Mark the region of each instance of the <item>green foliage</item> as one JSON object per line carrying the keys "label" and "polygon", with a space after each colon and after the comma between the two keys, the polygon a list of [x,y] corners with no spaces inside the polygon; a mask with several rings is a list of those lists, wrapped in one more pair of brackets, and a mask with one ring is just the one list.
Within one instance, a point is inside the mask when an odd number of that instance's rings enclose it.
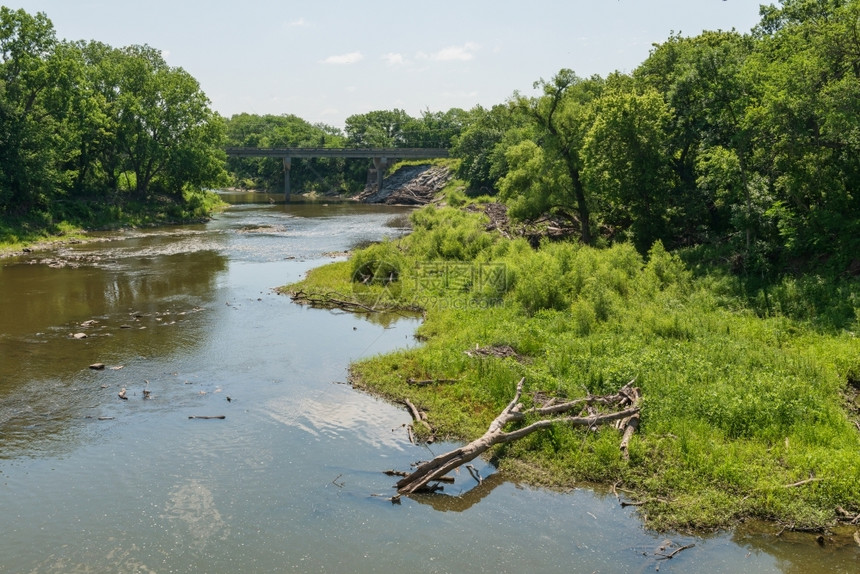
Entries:
{"label": "green foliage", "polygon": [[351,267],[351,282],[365,285],[378,285],[385,286],[400,281],[404,272],[405,260],[403,255],[391,241],[384,241],[361,250],[350,259]]}
{"label": "green foliage", "polygon": [[655,240],[668,238],[669,192],[674,186],[669,156],[667,129],[670,121],[670,110],[656,90],[646,90],[642,94],[611,89],[600,98],[597,115],[587,134],[583,147],[584,164],[582,177],[599,205],[605,222],[615,227],[629,229],[633,242],[641,252],[645,252]]}
{"label": "green foliage", "polygon": [[[860,436],[844,409],[842,393],[860,378],[860,344],[856,339],[859,295],[856,284],[830,279],[784,280],[767,288],[768,308],[733,276],[695,276],[681,258],[656,241],[644,256],[629,242],[600,250],[574,243],[545,242],[534,250],[523,240],[504,240],[483,231],[480,216],[450,209],[427,209],[414,212],[412,236],[355,253],[350,263],[327,271],[329,289],[343,293],[355,271],[374,261],[392,260],[403,270],[400,290],[387,290],[404,304],[426,301],[421,347],[359,362],[353,369],[356,383],[396,400],[407,398],[423,406],[439,435],[466,440],[478,436],[511,398],[516,380],[526,377],[528,398],[535,392],[566,398],[613,392],[633,378],[642,391],[642,423],[625,462],[618,449],[619,433],[608,427],[595,432],[559,426],[498,449],[494,455],[502,468],[538,482],[565,486],[583,480],[622,484],[647,498],[667,498],[672,504],[648,504],[649,525],[668,528],[719,527],[745,517],[758,517],[820,527],[832,519],[835,506],[860,508],[860,492],[855,479],[860,470]],[[494,266],[504,268],[504,281],[493,298],[483,298],[479,284],[445,279],[417,284],[409,274],[428,265],[436,271]],[[466,355],[472,348],[505,345],[513,348],[521,358]],[[407,378],[451,378],[457,383],[419,388],[404,384]],[[798,489],[784,487],[807,477],[811,471],[821,480]],[[462,247],[450,252],[442,248],[449,237],[457,237]],[[431,292],[434,297],[422,300],[415,286]]]}
{"label": "green foliage", "polygon": [[497,239],[485,231],[485,216],[452,208],[438,209],[427,207],[413,213],[410,218],[414,231],[405,240],[408,250],[421,254],[427,260],[439,260],[472,261],[491,248]]}
{"label": "green foliage", "polygon": [[135,212],[149,204],[155,219],[176,219],[188,216],[199,217],[203,190],[224,182],[223,126],[194,78],[181,69],[168,66],[159,51],[145,45],[116,49],[97,42],[57,42],[51,22],[41,13],[34,16],[0,6],[0,216],[11,226],[40,223],[42,230],[51,234],[64,217],[84,226],[111,213]]}
{"label": "green foliage", "polygon": [[506,174],[498,180],[501,197],[511,205],[511,216],[521,219],[534,219],[546,213],[550,213],[578,223],[582,241],[587,244],[592,243],[591,220],[592,200],[582,180],[583,148],[587,132],[594,119],[594,104],[603,88],[604,82],[599,78],[581,79],[570,69],[563,69],[549,81],[540,80],[534,86],[543,90],[543,97],[527,98],[516,95],[511,105],[514,111],[526,120],[532,129],[513,131],[519,138],[504,150]]}
{"label": "green foliage", "polygon": [[420,118],[413,118],[401,109],[373,111],[348,117],[345,122],[345,129],[347,145],[353,147],[395,148],[399,147],[416,148],[424,147],[433,148],[450,148],[453,142],[459,135],[465,125],[470,121],[468,112],[457,108],[453,108],[445,112],[432,112],[426,109]]}
{"label": "green foliage", "polygon": [[[322,124],[311,124],[293,115],[256,115],[243,113],[232,116],[226,123],[227,145],[239,147],[304,147],[337,148],[346,147],[346,141],[339,129]],[[357,192],[364,184],[367,174],[367,162],[363,160],[336,158],[293,159],[290,172],[291,188],[307,192],[313,191],[326,192]],[[243,158],[231,157],[226,162],[235,186],[272,191],[282,191],[284,183],[283,162],[278,158]]]}
{"label": "green foliage", "polygon": [[452,154],[461,159],[457,173],[459,177],[467,182],[470,195],[495,195],[498,189],[498,179],[504,175],[504,151],[506,147],[506,135],[519,123],[523,123],[523,117],[516,114],[507,106],[497,105],[488,110],[479,106],[470,111],[470,119],[454,142]]}
{"label": "green foliage", "polygon": [[670,247],[704,245],[725,252],[733,270],[751,275],[772,275],[804,261],[806,268],[819,267],[821,262],[843,271],[855,264],[860,244],[860,203],[856,202],[860,178],[860,49],[857,42],[858,0],[832,2],[786,1],[762,9],[762,24],[751,34],[707,31],[693,38],[675,35],[655,47],[648,59],[629,76],[617,73],[604,78],[581,79],[565,68],[549,80],[534,83],[542,94],[529,99],[515,92],[507,108],[477,109],[454,150],[463,158],[461,176],[474,187],[499,190],[514,219],[533,220],[546,216],[569,221],[586,244],[598,244],[592,227],[610,241],[632,241],[643,255],[657,238]]}
{"label": "green foliage", "polygon": [[348,117],[345,122],[345,131],[348,144],[353,147],[375,147],[382,148],[405,147],[404,128],[413,120],[405,111],[398,109],[373,111]]}

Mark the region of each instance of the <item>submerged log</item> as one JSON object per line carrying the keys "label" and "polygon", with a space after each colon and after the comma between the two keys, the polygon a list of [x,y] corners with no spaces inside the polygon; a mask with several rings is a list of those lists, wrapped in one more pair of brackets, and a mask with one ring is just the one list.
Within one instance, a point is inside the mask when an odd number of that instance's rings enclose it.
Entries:
{"label": "submerged log", "polygon": [[[603,396],[591,396],[562,403],[529,409],[528,413],[542,418],[522,428],[508,432],[504,431],[504,426],[511,422],[524,420],[526,414],[520,401],[525,380],[523,377],[517,384],[515,395],[506,407],[493,421],[484,435],[464,446],[440,455],[429,461],[423,462],[410,474],[396,483],[399,494],[409,494],[428,488],[428,483],[435,482],[452,470],[475,459],[495,445],[509,443],[542,429],[557,424],[567,424],[589,428],[638,415],[639,407],[631,404],[631,390],[638,398],[638,390],[633,391],[631,381],[616,394]],[[589,406],[603,405],[623,410],[618,410],[585,416],[556,416]]]}

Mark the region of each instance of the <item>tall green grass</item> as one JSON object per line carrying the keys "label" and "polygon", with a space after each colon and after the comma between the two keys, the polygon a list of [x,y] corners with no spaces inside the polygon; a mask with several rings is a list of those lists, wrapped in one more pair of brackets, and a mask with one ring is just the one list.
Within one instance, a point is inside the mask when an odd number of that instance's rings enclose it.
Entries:
{"label": "tall green grass", "polygon": [[[846,408],[845,397],[860,378],[860,343],[857,338],[858,288],[844,281],[836,289],[815,278],[789,278],[769,286],[767,308],[725,275],[693,274],[681,260],[656,243],[645,258],[627,243],[599,250],[571,243],[545,243],[534,250],[523,240],[507,240],[486,231],[482,216],[457,210],[429,208],[414,213],[412,235],[353,254],[352,262],[311,274],[303,288],[348,290],[357,271],[380,261],[397,268],[396,282],[382,282],[375,288],[402,303],[420,303],[427,319],[418,330],[423,346],[359,362],[353,367],[358,383],[395,400],[407,397],[422,406],[441,435],[466,440],[479,436],[512,396],[517,379],[525,376],[527,391],[567,397],[613,392],[634,378],[642,393],[642,424],[630,447],[630,460],[620,457],[618,432],[608,428],[596,432],[559,426],[495,451],[499,466],[538,483],[571,485],[574,481],[620,482],[648,501],[649,525],[665,528],[717,528],[746,517],[774,519],[800,527],[821,527],[834,519],[836,506],[860,513],[860,436]],[[519,358],[468,356],[465,351],[492,345],[514,347]],[[406,379],[457,379],[458,383],[419,388],[405,384]],[[786,486],[811,477],[815,479],[795,488]],[[815,304],[805,301],[814,292]]]}

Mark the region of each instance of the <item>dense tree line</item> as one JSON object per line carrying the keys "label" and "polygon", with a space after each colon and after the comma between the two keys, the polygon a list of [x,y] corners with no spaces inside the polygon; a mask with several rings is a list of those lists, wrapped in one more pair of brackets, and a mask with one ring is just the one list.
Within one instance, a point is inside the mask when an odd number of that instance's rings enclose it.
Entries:
{"label": "dense tree line", "polygon": [[648,59],[632,73],[582,79],[568,69],[535,84],[541,94],[530,98],[517,93],[504,105],[471,111],[471,120],[456,140],[455,150],[461,158],[460,174],[478,194],[498,191],[516,218],[533,219],[548,213],[574,223],[583,242],[593,244],[604,238],[631,240],[644,253],[656,239],[670,246],[708,245],[744,268],[766,269],[776,262],[837,258],[844,265],[860,251],[860,8],[859,0],[783,0],[779,6],[762,6],[760,23],[751,33],[707,32],[695,37],[673,36],[653,49]]}
{"label": "dense tree line", "polygon": [[39,221],[47,225],[56,220],[90,221],[96,218],[115,218],[135,203],[152,212],[163,207],[166,217],[192,215],[203,204],[201,190],[224,181],[223,122],[212,110],[197,81],[185,71],[168,65],[158,50],[148,46],[113,47],[97,42],[59,42],[48,16],[0,7],[0,218]]}
{"label": "dense tree line", "polygon": [[[515,92],[508,101],[489,108],[427,112],[415,119],[402,110],[380,110],[348,117],[343,131],[326,126],[312,126],[293,116],[274,117],[238,116],[228,122],[231,142],[236,145],[326,145],[334,147],[450,147],[459,161],[458,173],[473,195],[498,195],[514,218],[533,221],[548,215],[568,222],[585,244],[630,240],[643,254],[658,240],[668,247],[703,247],[741,269],[762,271],[810,261],[832,260],[845,268],[860,250],[860,19],[860,0],[783,0],[779,6],[763,6],[760,24],[748,34],[731,31],[709,31],[694,37],[673,36],[653,48],[648,58],[633,73],[583,78],[568,69],[534,83],[535,97]],[[348,189],[363,184],[367,162],[357,161],[349,170],[331,160],[316,160],[314,174],[293,171],[306,186]],[[258,160],[254,180],[276,190],[282,183],[282,167],[271,160]]]}
{"label": "dense tree line", "polygon": [[[425,111],[416,118],[399,109],[374,111],[347,117],[344,129],[309,123],[293,115],[237,115],[225,121],[214,113],[196,81],[183,70],[168,66],[158,51],[145,45],[115,48],[96,42],[60,42],[46,16],[2,8],[0,35],[0,217],[37,214],[66,216],[91,204],[118,206],[155,197],[193,203],[199,190],[222,183],[226,164],[234,185],[278,191],[283,187],[283,166],[279,160],[254,158],[224,160],[223,145],[266,147],[447,147],[459,159],[458,172],[472,195],[498,195],[514,218],[532,221],[547,215],[566,221],[587,245],[629,240],[644,254],[657,239],[668,247],[701,246],[734,263],[738,269],[764,270],[790,262],[830,260],[847,265],[860,247],[860,0],[782,0],[778,6],[762,6],[760,24],[749,33],[718,31],[691,37],[673,36],[654,47],[646,61],[630,74],[582,77],[567,68],[534,84],[537,96],[515,92],[509,100],[488,109]],[[367,160],[318,159],[293,162],[291,174],[294,189],[355,192],[367,182]]]}
{"label": "dense tree line", "polygon": [[[293,115],[264,115],[238,114],[227,120],[227,138],[229,146],[258,147],[390,148],[450,148],[454,139],[470,120],[471,113],[455,108],[445,112],[424,111],[418,119],[399,109],[373,111],[348,117],[343,130],[324,124],[311,124]],[[367,183],[369,161],[364,159],[314,158],[292,162],[290,178],[293,188],[307,191],[355,193]],[[268,158],[230,158],[227,164],[236,186],[278,191],[283,187],[283,166],[281,160]]]}
{"label": "dense tree line", "polygon": [[[340,148],[345,147],[345,139],[339,129],[323,124],[311,124],[294,115],[256,115],[243,113],[232,116],[226,123],[226,136],[228,146],[268,148],[279,147]],[[366,164],[340,158],[313,158],[293,162],[290,175],[292,188],[305,192],[356,191],[359,184],[366,175],[367,169]],[[242,158],[230,157],[227,163],[233,186],[276,192],[284,188],[283,160],[276,158]]]}

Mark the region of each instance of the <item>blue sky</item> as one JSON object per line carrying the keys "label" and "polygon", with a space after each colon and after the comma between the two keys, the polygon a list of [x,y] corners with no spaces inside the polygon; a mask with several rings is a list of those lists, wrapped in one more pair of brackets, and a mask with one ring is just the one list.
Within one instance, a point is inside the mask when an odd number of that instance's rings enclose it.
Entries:
{"label": "blue sky", "polygon": [[48,14],[61,40],[98,40],[116,47],[144,43],[162,50],[171,65],[181,67],[197,78],[215,110],[227,117],[237,113],[294,114],[306,120],[341,127],[348,116],[373,110],[400,108],[417,117],[424,110],[445,111],[453,107],[469,109],[478,104],[488,107],[506,101],[516,90],[529,94],[536,79],[549,78],[561,68],[571,68],[580,76],[633,70],[647,57],[653,43],[665,41],[673,31],[692,36],[704,30],[733,29],[747,33],[758,21],[760,0],[437,0],[430,2],[291,0],[132,0],[3,0],[3,6]]}

